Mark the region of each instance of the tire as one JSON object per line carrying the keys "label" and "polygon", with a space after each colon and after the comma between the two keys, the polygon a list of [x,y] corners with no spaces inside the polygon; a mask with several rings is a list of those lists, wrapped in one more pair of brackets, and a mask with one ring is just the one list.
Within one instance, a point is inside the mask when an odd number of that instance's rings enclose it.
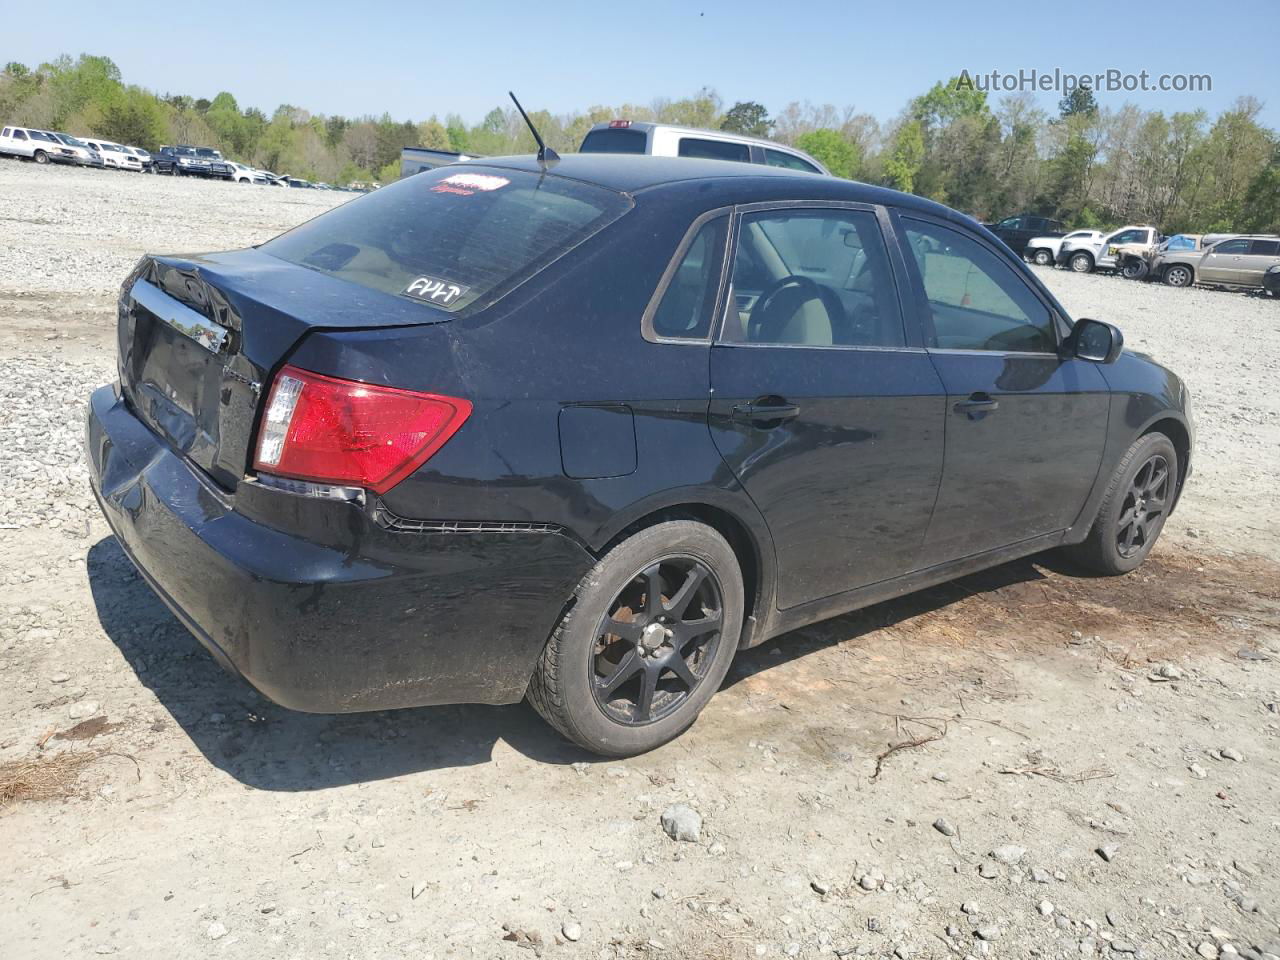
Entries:
{"label": "tire", "polygon": [[33,155],[33,159],[36,164],[48,164],[48,154],[43,150],[36,150]]}
{"label": "tire", "polygon": [[[1146,559],[1163,528],[1176,495],[1179,474],[1177,453],[1170,438],[1162,433],[1149,433],[1137,439],[1125,454],[1109,482],[1087,540],[1069,549],[1075,560],[1093,571],[1106,575],[1120,575],[1132,571]],[[1159,512],[1151,510],[1151,505],[1159,503]]]}
{"label": "tire", "polygon": [[1134,280],[1141,280],[1145,278],[1149,271],[1149,265],[1143,260],[1131,259],[1126,261],[1121,268],[1120,272],[1125,279]]}
{"label": "tire", "polygon": [[1094,262],[1092,256],[1086,252],[1081,251],[1076,253],[1071,256],[1068,262],[1070,268],[1072,272],[1081,273],[1090,273],[1094,268]]}
{"label": "tire", "polygon": [[[733,550],[719,533],[702,523],[680,520],[660,523],[636,533],[610,550],[579,583],[571,606],[545,646],[530,683],[527,698],[537,712],[567,738],[591,752],[612,757],[630,756],[654,749],[686,731],[721,684],[738,647],[744,611],[744,589],[741,571]],[[678,663],[691,685],[666,665]],[[606,632],[606,621],[615,628],[628,627],[625,633]],[[718,632],[697,629],[718,621]],[[648,708],[643,706],[648,687]]]}
{"label": "tire", "polygon": [[1032,261],[1037,265],[1042,266],[1047,266],[1052,265],[1054,259],[1050,250],[1042,248],[1035,250],[1032,257]]}
{"label": "tire", "polygon": [[1190,267],[1182,264],[1173,264],[1166,268],[1163,274],[1163,281],[1168,285],[1176,287],[1187,287],[1193,284],[1194,276]]}

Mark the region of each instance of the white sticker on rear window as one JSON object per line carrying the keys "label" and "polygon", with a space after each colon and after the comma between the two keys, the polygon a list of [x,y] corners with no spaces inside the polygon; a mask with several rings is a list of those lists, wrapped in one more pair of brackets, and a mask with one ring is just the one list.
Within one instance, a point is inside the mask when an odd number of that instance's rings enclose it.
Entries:
{"label": "white sticker on rear window", "polygon": [[443,306],[449,306],[471,288],[467,285],[456,284],[445,280],[428,276],[420,276],[412,281],[402,294],[427,302]]}
{"label": "white sticker on rear window", "polygon": [[444,193],[452,193],[465,196],[470,196],[477,192],[490,192],[509,185],[510,180],[504,177],[484,174],[473,174],[459,173],[447,177],[433,187],[432,191]]}

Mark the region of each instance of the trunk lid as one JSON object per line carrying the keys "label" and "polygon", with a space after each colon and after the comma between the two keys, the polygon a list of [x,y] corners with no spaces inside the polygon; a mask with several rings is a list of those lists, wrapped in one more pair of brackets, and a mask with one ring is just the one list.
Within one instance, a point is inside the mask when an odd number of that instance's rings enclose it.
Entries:
{"label": "trunk lid", "polygon": [[421,302],[409,301],[344,281],[252,250],[185,258],[152,256],[144,258],[123,286],[119,303],[118,362],[121,391],[135,414],[223,488],[232,492],[249,467],[253,434],[271,375],[309,330],[409,326],[442,322],[450,316]]}

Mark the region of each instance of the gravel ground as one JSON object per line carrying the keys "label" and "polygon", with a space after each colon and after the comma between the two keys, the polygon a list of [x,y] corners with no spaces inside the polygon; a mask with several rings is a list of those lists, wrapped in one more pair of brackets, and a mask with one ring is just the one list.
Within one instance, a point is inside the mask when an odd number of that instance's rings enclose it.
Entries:
{"label": "gravel ground", "polygon": [[273,706],[219,670],[140,580],[93,510],[80,459],[81,408],[88,390],[114,376],[113,294],[141,251],[219,249],[260,241],[343,197],[2,163],[0,184],[0,470],[11,490],[0,517],[0,843],[6,869],[0,900],[4,956],[257,957],[691,957],[1219,957],[1280,955],[1280,818],[1280,561],[1276,382],[1280,304],[1221,291],[1184,291],[1048,270],[1041,273],[1072,312],[1120,323],[1132,348],[1151,352],[1185,376],[1195,396],[1199,439],[1193,484],[1153,559],[1125,579],[1084,578],[1052,557],[1037,558],[809,628],[742,655],[700,723],[677,743],[635,760],[602,764],[559,741],[527,707],[449,707],[341,717],[296,715]]}

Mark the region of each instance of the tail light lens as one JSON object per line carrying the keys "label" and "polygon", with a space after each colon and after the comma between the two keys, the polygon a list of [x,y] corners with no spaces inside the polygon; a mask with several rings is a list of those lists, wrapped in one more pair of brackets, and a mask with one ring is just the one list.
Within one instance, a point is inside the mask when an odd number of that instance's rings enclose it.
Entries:
{"label": "tail light lens", "polygon": [[437,452],[467,419],[473,406],[467,400],[333,378],[286,365],[273,382],[261,428],[254,465],[258,471],[310,481],[362,487],[384,494]]}

